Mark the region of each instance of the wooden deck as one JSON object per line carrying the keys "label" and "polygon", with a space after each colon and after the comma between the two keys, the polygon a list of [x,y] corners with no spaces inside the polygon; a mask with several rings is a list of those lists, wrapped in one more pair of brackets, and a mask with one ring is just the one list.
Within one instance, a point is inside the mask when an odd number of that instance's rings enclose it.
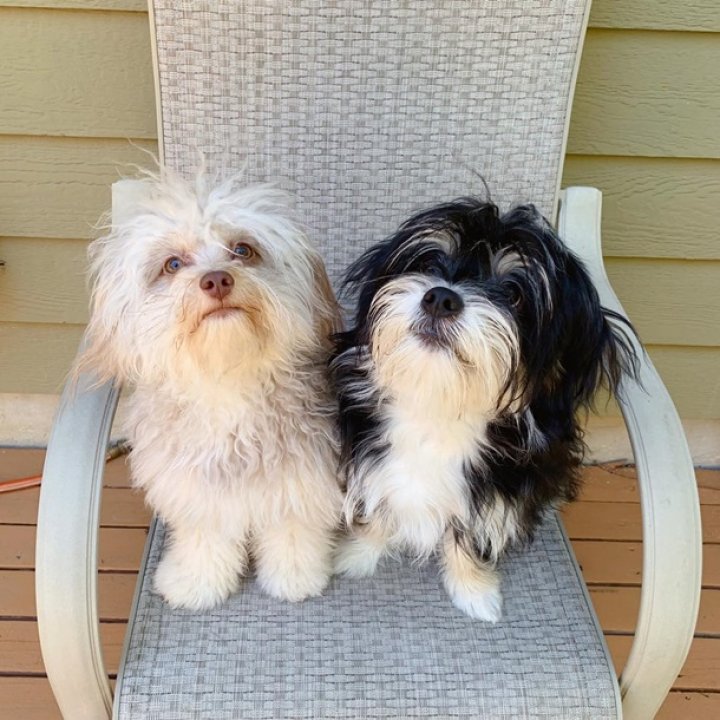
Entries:
{"label": "wooden deck", "polygon": [[[565,511],[565,522],[618,670],[629,653],[639,601],[641,570],[641,530],[637,488],[632,467],[607,466],[587,469],[584,496]],[[44,673],[37,636],[33,571],[38,488],[0,495],[0,716],[5,720],[47,720],[61,717]],[[700,470],[698,474],[703,514],[705,550],[702,600],[695,640],[684,668],[658,717],[667,720],[715,720],[720,717],[720,472]],[[106,473],[101,522],[99,601],[106,661],[110,674],[116,672],[149,517],[141,498],[129,489],[125,464],[122,459],[111,462]],[[0,480],[40,473],[44,453],[40,450],[0,450]]]}

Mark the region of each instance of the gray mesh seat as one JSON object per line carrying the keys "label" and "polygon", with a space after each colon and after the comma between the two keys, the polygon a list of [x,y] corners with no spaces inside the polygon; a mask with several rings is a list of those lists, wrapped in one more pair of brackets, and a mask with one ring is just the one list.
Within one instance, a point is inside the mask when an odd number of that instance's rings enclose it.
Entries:
{"label": "gray mesh seat", "polygon": [[151,535],[149,555],[129,629],[127,655],[116,693],[116,716],[134,720],[334,720],[434,718],[530,718],[603,720],[620,716],[619,694],[614,670],[575,563],[556,516],[551,515],[528,551],[512,555],[503,563],[504,619],[496,625],[473,621],[452,606],[432,563],[418,568],[407,562],[386,561],[374,577],[363,580],[334,579],[324,597],[292,605],[265,596],[250,578],[224,607],[203,614],[171,610],[150,588],[165,536],[158,524]]}
{"label": "gray mesh seat", "polygon": [[[556,720],[653,717],[686,657],[699,603],[701,542],[697,493],[690,456],[674,405],[640,347],[640,383],[628,379],[620,400],[637,457],[644,525],[643,591],[635,643],[621,679],[622,712],[615,674],[582,581],[556,515],[549,516],[533,547],[503,561],[504,618],[495,626],[471,621],[452,607],[431,565],[419,568],[388,563],[369,581],[333,580],[325,596],[296,605],[279,603],[260,594],[250,579],[224,607],[204,614],[171,611],[149,590],[164,538],[160,526],[151,532],[113,700],[102,657],[97,612],[97,537],[103,461],[120,389],[85,376],[66,389],[48,448],[38,517],[36,573],[39,630],[47,673],[59,705],[68,720],[116,718],[139,720],[294,718],[545,718]],[[247,180],[275,180],[296,195],[298,213],[324,255],[333,281],[364,248],[393,230],[410,212],[430,203],[483,190],[482,174],[501,208],[529,200],[554,219],[574,83],[590,0],[451,0],[272,0],[151,0],[150,7],[157,84],[159,143],[163,163],[184,174],[196,166],[199,149],[212,169],[246,168]],[[599,231],[600,197],[592,188],[570,188],[559,215],[560,233],[585,260],[605,306],[623,312],[603,270]],[[120,182],[114,188],[114,211],[122,212]]]}

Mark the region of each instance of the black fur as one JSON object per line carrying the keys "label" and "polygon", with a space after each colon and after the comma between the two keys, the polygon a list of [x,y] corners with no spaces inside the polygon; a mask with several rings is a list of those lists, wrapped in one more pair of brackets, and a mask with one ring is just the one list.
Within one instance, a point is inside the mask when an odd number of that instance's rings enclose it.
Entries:
{"label": "black fur", "polygon": [[[351,329],[335,337],[334,373],[338,389],[343,463],[348,479],[359,462],[382,462],[384,453],[382,421],[378,411],[382,402],[363,366],[374,320],[371,304],[377,292],[391,279],[407,273],[437,275],[450,283],[470,283],[515,324],[520,340],[520,352],[502,403],[488,429],[490,449],[476,466],[468,462],[465,472],[474,511],[481,520],[498,496],[517,511],[519,540],[529,540],[546,509],[576,498],[585,446],[579,416],[590,407],[601,385],[617,392],[623,374],[637,372],[631,337],[634,331],[624,318],[602,306],[584,265],[564,245],[549,224],[532,205],[518,207],[501,217],[495,204],[467,196],[420,213],[405,222],[395,234],[365,252],[347,272],[345,285],[356,292],[356,311]],[[504,548],[487,548],[487,543],[466,537],[462,539],[478,558],[486,558]],[[454,237],[454,251],[446,254],[437,243],[416,240],[440,232]],[[521,260],[499,273],[492,258],[509,249]],[[464,528],[456,528],[456,537],[463,537]]]}

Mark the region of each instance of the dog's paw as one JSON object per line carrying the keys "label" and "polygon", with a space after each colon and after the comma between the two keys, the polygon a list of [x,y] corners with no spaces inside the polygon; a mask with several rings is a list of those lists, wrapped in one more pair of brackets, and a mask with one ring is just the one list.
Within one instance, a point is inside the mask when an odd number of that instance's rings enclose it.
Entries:
{"label": "dog's paw", "polygon": [[502,609],[502,596],[500,590],[500,576],[494,568],[485,564],[479,564],[462,553],[447,555],[443,576],[444,585],[455,607],[473,618],[494,623],[501,619]]}
{"label": "dog's paw", "polygon": [[177,562],[172,558],[166,558],[161,561],[156,570],[154,580],[154,588],[172,608],[183,608],[195,611],[207,610],[216,607],[226,600],[230,594],[236,591],[239,585],[239,574],[198,574],[188,569],[187,565]]}
{"label": "dog's paw", "polygon": [[362,538],[356,537],[350,537],[343,540],[336,549],[334,559],[334,573],[353,578],[359,578],[368,577],[374,574],[382,554],[380,550]]}
{"label": "dog's paw", "polygon": [[294,602],[322,594],[330,579],[333,544],[333,534],[330,529],[308,525],[290,517],[283,525],[267,529],[257,533],[255,550],[257,565],[257,579],[262,589],[271,596],[281,599]]}
{"label": "dog's paw", "polygon": [[321,595],[330,580],[330,571],[325,567],[300,567],[296,565],[291,566],[270,568],[262,563],[258,569],[258,581],[262,589],[268,594],[279,599],[294,602]]}
{"label": "dog's paw", "polygon": [[455,588],[450,594],[454,606],[472,618],[488,622],[495,623],[499,621],[502,615],[502,597],[499,587],[472,588],[464,586]]}

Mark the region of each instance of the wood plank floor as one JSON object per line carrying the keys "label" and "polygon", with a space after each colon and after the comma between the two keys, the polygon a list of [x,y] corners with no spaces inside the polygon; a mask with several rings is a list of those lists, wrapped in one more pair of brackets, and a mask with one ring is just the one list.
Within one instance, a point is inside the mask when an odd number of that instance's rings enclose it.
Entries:
{"label": "wood plank floor", "polygon": [[[641,533],[639,500],[634,471],[631,467],[607,466],[586,469],[584,491],[581,499],[564,512],[565,523],[618,670],[622,667],[630,648],[639,602],[641,571]],[[61,717],[44,674],[37,635],[33,572],[38,489],[34,488],[0,495],[0,716],[5,720],[49,720]],[[704,525],[704,561],[703,590],[696,636],[686,663],[658,717],[667,720],[707,720],[720,718],[720,471],[697,470]],[[117,672],[126,623],[149,518],[141,497],[129,489],[125,463],[122,458],[107,465],[101,517],[99,597],[102,639],[109,673]],[[32,475],[42,470],[43,450],[0,450],[0,480]]]}

